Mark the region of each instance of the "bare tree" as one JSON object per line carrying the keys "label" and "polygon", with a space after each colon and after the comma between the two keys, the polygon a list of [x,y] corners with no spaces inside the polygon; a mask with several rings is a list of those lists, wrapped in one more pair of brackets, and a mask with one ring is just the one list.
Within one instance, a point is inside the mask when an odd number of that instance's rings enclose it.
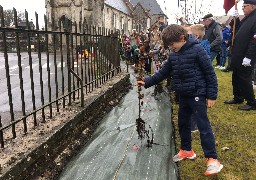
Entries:
{"label": "bare tree", "polygon": [[[9,27],[13,25],[14,21],[14,10],[8,9],[3,11],[4,19],[4,25],[7,27]],[[18,23],[25,20],[25,13],[23,12],[17,12],[17,19]],[[1,23],[1,18],[0,21]]]}

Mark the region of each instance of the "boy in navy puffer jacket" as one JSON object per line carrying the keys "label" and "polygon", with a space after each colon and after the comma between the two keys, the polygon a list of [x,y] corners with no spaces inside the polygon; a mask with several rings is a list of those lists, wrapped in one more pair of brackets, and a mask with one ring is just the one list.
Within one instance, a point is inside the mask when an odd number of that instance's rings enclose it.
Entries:
{"label": "boy in navy puffer jacket", "polygon": [[210,123],[207,114],[207,107],[213,107],[217,98],[218,87],[217,82],[217,78],[213,68],[209,57],[203,47],[195,40],[188,37],[187,32],[182,26],[173,24],[167,27],[163,30],[162,39],[165,45],[169,46],[173,53],[170,53],[167,61],[159,71],[152,76],[141,81],[137,81],[137,85],[140,86],[144,85],[147,88],[160,82],[169,76],[172,76],[172,89],[179,94],[179,103],[178,124],[181,141],[181,148],[178,154],[173,157],[173,161],[177,162],[184,159],[193,159],[197,156],[192,149],[191,144],[191,116],[193,113],[198,126],[200,133],[201,144],[206,158],[207,158],[207,169],[204,175],[209,176],[218,173],[224,166],[218,161],[217,156],[214,137]]}

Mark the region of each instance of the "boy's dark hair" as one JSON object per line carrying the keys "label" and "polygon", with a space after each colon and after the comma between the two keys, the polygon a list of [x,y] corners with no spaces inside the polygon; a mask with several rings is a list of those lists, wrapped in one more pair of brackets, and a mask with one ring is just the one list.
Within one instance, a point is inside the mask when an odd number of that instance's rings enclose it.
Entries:
{"label": "boy's dark hair", "polygon": [[180,42],[181,41],[181,37],[183,34],[186,41],[187,37],[187,32],[184,28],[184,27],[179,25],[173,24],[168,26],[163,30],[162,34],[162,38],[164,45],[164,46],[168,46],[172,43],[176,42]]}

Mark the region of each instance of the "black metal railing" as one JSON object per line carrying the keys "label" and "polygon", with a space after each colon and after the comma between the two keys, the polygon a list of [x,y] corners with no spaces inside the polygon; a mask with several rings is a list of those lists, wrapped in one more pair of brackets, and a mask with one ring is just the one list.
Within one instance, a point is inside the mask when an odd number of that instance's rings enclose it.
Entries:
{"label": "black metal railing", "polygon": [[22,28],[18,26],[17,13],[13,8],[14,16],[14,27],[6,27],[4,21],[4,11],[0,5],[0,19],[1,23],[0,30],[0,107],[4,107],[0,111],[0,144],[2,148],[4,147],[6,131],[11,131],[12,138],[16,138],[17,134],[16,128],[17,124],[22,124],[24,134],[28,133],[27,121],[28,117],[33,117],[33,127],[39,126],[38,114],[40,117],[40,123],[46,122],[46,108],[49,114],[49,118],[53,118],[53,107],[56,112],[80,98],[81,107],[85,105],[84,96],[110,79],[121,71],[120,64],[119,47],[118,34],[113,31],[104,28],[92,26],[81,22],[80,23],[72,22],[62,17],[57,20],[51,19],[51,21],[44,17],[45,24],[43,30],[39,30],[38,15],[39,14],[35,13],[36,24],[34,29],[30,29],[30,23],[28,20],[28,13],[25,11],[26,23],[26,27]]}

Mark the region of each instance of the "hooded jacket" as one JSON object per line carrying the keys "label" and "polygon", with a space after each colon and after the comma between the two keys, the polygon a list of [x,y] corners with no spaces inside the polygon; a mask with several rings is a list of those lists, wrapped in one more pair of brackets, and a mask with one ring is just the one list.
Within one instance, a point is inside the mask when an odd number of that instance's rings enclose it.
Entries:
{"label": "hooded jacket", "polygon": [[229,45],[230,44],[225,42],[230,42],[231,38],[231,36],[230,29],[227,27],[225,27],[222,31],[223,38],[222,43],[222,45],[220,46],[224,47],[228,47]]}

